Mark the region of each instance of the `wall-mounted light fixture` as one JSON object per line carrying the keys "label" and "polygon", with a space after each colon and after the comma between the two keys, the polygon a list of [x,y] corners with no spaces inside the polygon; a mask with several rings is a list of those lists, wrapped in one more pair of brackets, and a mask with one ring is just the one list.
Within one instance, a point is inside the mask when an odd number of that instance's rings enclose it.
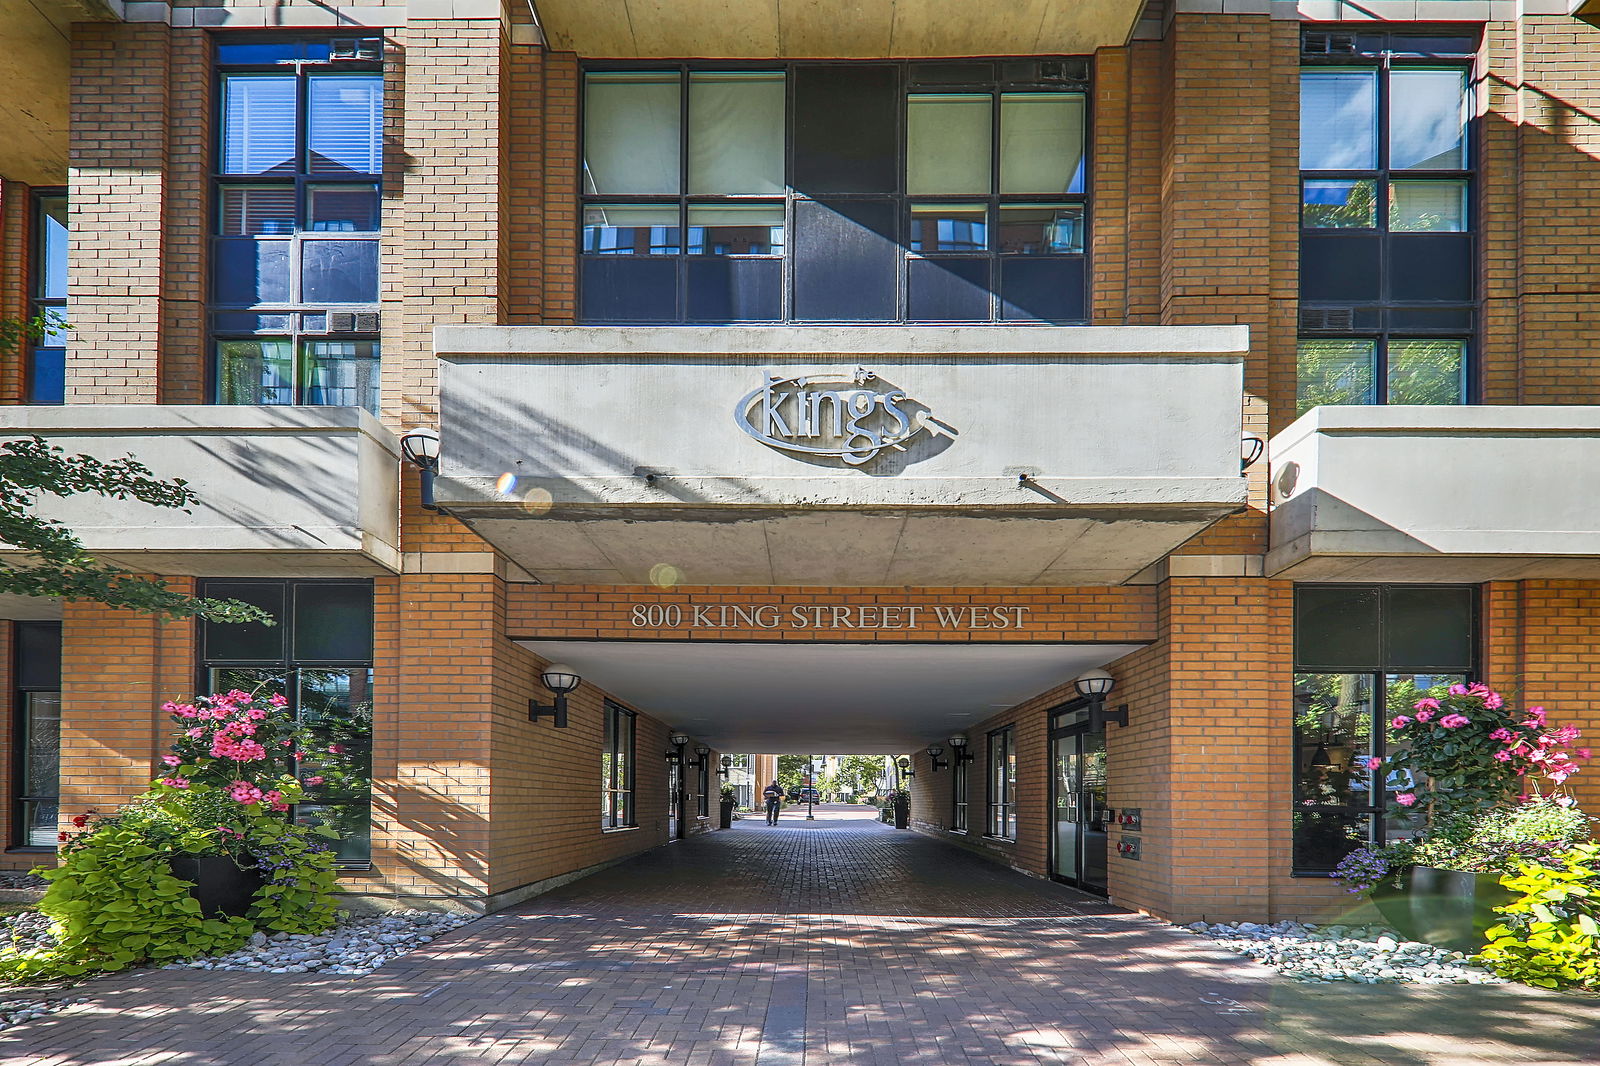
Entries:
{"label": "wall-mounted light fixture", "polygon": [[974,760],[975,756],[968,746],[968,738],[964,735],[957,734],[950,737],[948,742],[952,750],[952,759],[957,766]]}
{"label": "wall-mounted light fixture", "polygon": [[1248,470],[1261,456],[1265,449],[1265,442],[1262,438],[1253,436],[1246,436],[1241,439],[1241,474]]}
{"label": "wall-mounted light fixture", "polygon": [[942,746],[935,744],[929,745],[926,749],[926,754],[930,757],[931,763],[931,769],[934,773],[941,769],[949,766],[949,762],[940,758],[944,751]]}
{"label": "wall-mounted light fixture", "polygon": [[702,745],[695,748],[696,759],[686,761],[686,765],[692,766],[698,769],[702,769],[706,767],[710,750],[708,747]]}
{"label": "wall-mounted light fixture", "polygon": [[433,428],[417,427],[403,434],[400,439],[401,454],[404,459],[420,470],[420,503],[422,507],[431,511],[439,511],[434,498],[434,477],[438,467],[440,452],[440,436]]}
{"label": "wall-mounted light fixture", "polygon": [[903,776],[907,778],[915,777],[915,772],[908,758],[902,757],[897,760],[897,765]]}
{"label": "wall-mounted light fixture", "polygon": [[730,774],[734,758],[730,755],[725,755],[721,757],[720,763],[719,776],[726,778]]}
{"label": "wall-mounted light fixture", "polygon": [[1074,686],[1079,694],[1089,700],[1089,731],[1094,732],[1103,732],[1106,726],[1112,722],[1125,727],[1128,723],[1128,709],[1126,704],[1120,705],[1116,711],[1105,711],[1105,698],[1115,686],[1115,677],[1102,669],[1095,668],[1086,672],[1075,679]]}
{"label": "wall-mounted light fixture", "polygon": [[543,716],[552,716],[555,728],[566,728],[568,723],[567,708],[567,695],[578,688],[581,683],[581,676],[570,667],[563,664],[549,664],[542,673],[541,680],[545,687],[555,694],[552,704],[546,705],[530,699],[528,707],[529,721],[536,721]]}

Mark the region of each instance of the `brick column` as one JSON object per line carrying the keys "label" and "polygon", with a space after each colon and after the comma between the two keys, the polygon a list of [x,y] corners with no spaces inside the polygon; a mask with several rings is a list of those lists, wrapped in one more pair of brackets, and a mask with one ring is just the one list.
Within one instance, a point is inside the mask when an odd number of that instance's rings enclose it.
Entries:
{"label": "brick column", "polygon": [[[29,186],[17,181],[0,178],[0,318],[24,319],[28,312],[30,248],[31,240],[31,203]],[[24,352],[19,350],[0,358],[0,404],[25,402]]]}

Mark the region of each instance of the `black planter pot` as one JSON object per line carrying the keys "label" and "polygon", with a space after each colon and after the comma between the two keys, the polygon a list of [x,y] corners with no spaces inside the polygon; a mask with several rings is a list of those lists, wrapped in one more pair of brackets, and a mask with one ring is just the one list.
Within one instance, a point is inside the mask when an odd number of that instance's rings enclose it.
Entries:
{"label": "black planter pot", "polygon": [[232,858],[225,856],[183,854],[171,858],[170,866],[174,876],[193,885],[189,893],[198,901],[202,915],[208,918],[220,915],[242,917],[247,913],[255,893],[265,882],[265,876],[257,869],[239,867]]}
{"label": "black planter pot", "polygon": [[730,829],[736,804],[736,801],[730,800],[722,800],[720,804],[720,828],[725,829]]}
{"label": "black planter pot", "polygon": [[1457,951],[1476,952],[1486,943],[1486,930],[1501,919],[1494,909],[1511,901],[1515,895],[1499,884],[1500,874],[1462,872],[1414,865],[1400,875],[1398,887],[1387,881],[1374,888],[1372,899],[1383,918],[1406,938]]}
{"label": "black planter pot", "polygon": [[909,801],[904,799],[897,799],[894,804],[894,825],[896,829],[907,829],[909,820]]}

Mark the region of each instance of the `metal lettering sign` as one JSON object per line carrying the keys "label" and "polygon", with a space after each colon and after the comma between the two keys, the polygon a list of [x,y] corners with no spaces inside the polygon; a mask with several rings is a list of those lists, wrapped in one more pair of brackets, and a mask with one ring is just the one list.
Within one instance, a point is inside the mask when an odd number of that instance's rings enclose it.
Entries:
{"label": "metal lettering sign", "polygon": [[742,430],[761,443],[803,456],[832,457],[854,466],[866,464],[887,449],[903,450],[907,442],[925,432],[949,432],[928,416],[928,408],[908,399],[907,392],[880,382],[876,373],[858,366],[851,380],[830,380],[813,376],[784,377],[765,370],[763,385],[739,399],[734,417]]}
{"label": "metal lettering sign", "polygon": [[785,606],[773,603],[727,605],[641,603],[632,605],[630,620],[633,627],[656,629],[780,629],[872,630],[925,629],[958,630],[978,629],[1017,630],[1026,628],[1031,607],[1020,605],[822,605],[800,604]]}

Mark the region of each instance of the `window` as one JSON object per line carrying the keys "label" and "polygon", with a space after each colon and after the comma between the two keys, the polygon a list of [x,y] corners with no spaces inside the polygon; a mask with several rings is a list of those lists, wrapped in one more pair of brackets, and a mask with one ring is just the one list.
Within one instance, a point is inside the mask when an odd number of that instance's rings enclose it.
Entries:
{"label": "window", "polygon": [[954,749],[951,756],[952,794],[951,831],[966,832],[968,828],[968,783],[967,762],[961,758],[966,749]]}
{"label": "window", "polygon": [[699,754],[696,778],[696,790],[697,812],[700,817],[709,817],[709,798],[710,754]]}
{"label": "window", "polygon": [[1327,872],[1355,847],[1406,837],[1416,829],[1409,819],[1388,814],[1391,797],[1414,786],[1408,778],[1370,769],[1366,760],[1385,757],[1387,720],[1410,709],[1421,696],[1474,676],[1476,660],[1476,594],[1474,588],[1455,586],[1371,586],[1299,585],[1295,591],[1293,866],[1297,872]]}
{"label": "window", "polygon": [[1298,414],[1322,404],[1462,404],[1471,398],[1470,339],[1475,331],[1473,104],[1470,65],[1475,39],[1379,33],[1354,35],[1343,54],[1329,54],[1326,32],[1307,30],[1304,36],[1301,100],[1300,341],[1296,400]]}
{"label": "window", "polygon": [[14,701],[15,742],[12,801],[14,831],[11,843],[16,846],[56,848],[58,840],[61,701],[61,624],[56,622],[16,622],[14,628],[13,661],[16,665]]}
{"label": "window", "polygon": [[1086,60],[1029,60],[946,63],[798,63],[746,69],[591,69],[585,75],[582,172],[581,305],[585,322],[903,322],[1026,320],[1081,322],[1087,320],[1085,251],[1088,69]]}
{"label": "window", "polygon": [[306,787],[306,798],[292,814],[301,823],[326,824],[340,833],[337,856],[342,863],[370,862],[371,758],[373,723],[373,593],[370,581],[207,579],[200,582],[198,596],[239,599],[265,609],[280,621],[277,626],[201,622],[201,687],[206,692],[237,690],[283,695],[299,721],[311,729],[319,745],[296,768],[301,777],[320,776],[323,783]]}
{"label": "window", "polygon": [[1016,785],[1016,756],[1012,726],[988,733],[988,809],[987,836],[1014,839],[1016,835],[1015,789]]}
{"label": "window", "polygon": [[634,799],[636,720],[634,712],[607,701],[604,706],[605,731],[601,756],[602,784],[602,827],[608,829],[636,826]]}
{"label": "window", "polygon": [[219,169],[215,177],[211,296],[216,402],[228,404],[320,404],[363,407],[376,413],[379,403],[378,314],[383,92],[380,41],[352,41],[293,41],[219,44]]}
{"label": "window", "polygon": [[25,373],[26,401],[31,404],[64,404],[66,340],[65,331],[59,327],[67,322],[68,206],[66,195],[61,192],[40,190],[33,197],[33,243],[30,318],[44,317],[47,325],[45,333],[27,343],[28,359]]}

